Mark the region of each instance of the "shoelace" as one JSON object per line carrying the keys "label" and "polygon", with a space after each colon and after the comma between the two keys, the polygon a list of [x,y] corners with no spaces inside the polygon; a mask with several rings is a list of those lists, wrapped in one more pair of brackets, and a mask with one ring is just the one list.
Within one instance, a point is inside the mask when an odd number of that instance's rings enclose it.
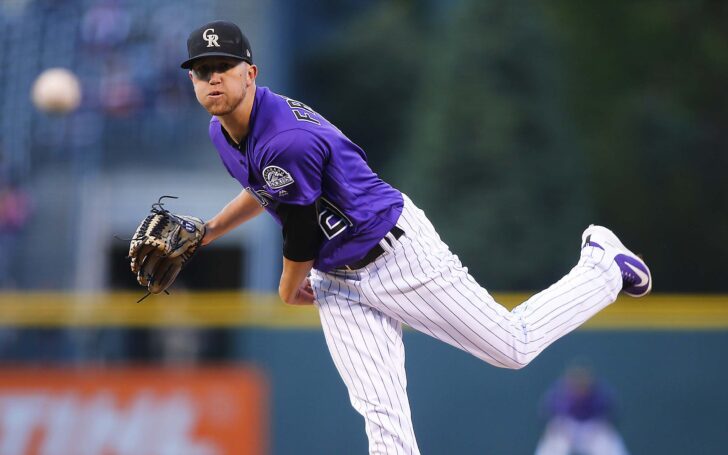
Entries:
{"label": "shoelace", "polygon": [[622,274],[623,280],[626,284],[630,285],[634,285],[635,284],[639,281],[639,277],[635,274],[630,271],[622,270]]}

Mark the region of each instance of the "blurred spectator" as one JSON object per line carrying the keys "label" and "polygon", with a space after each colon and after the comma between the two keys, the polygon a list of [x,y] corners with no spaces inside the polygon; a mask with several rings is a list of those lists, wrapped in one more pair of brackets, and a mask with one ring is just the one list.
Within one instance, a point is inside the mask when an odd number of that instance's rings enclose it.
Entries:
{"label": "blurred spectator", "polygon": [[19,243],[17,237],[27,223],[30,213],[30,201],[28,196],[23,190],[16,186],[11,184],[0,184],[0,288],[14,287],[14,278],[11,273],[13,269],[12,264],[15,257],[15,251]]}
{"label": "blurred spectator", "polygon": [[614,394],[608,385],[595,377],[589,368],[579,365],[568,369],[547,393],[544,400],[544,410],[549,420],[536,450],[535,455],[628,455],[627,449],[621,437],[614,425],[614,415],[615,399]]}
{"label": "blurred spectator", "polygon": [[103,95],[99,101],[101,106],[106,114],[117,117],[122,117],[134,114],[142,105],[142,93],[135,83],[131,69],[134,67],[128,63],[122,56],[119,55],[110,57],[104,66],[100,81],[100,91]]}
{"label": "blurred spectator", "polygon": [[85,42],[93,48],[102,49],[112,49],[124,43],[127,39],[130,33],[132,23],[132,19],[130,15],[122,6],[119,1],[103,1],[89,9],[85,14],[82,20],[81,26],[82,36]]}

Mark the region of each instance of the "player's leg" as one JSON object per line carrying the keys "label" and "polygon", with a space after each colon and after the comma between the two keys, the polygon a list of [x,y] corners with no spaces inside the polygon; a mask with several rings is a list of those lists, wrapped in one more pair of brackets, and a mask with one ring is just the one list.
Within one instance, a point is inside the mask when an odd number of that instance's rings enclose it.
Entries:
{"label": "player's leg", "polygon": [[547,289],[535,295],[510,312],[497,303],[467,272],[458,259],[441,240],[424,214],[406,198],[405,208],[399,223],[405,232],[393,251],[383,256],[365,270],[375,279],[363,280],[362,292],[373,306],[418,330],[456,346],[494,365],[509,368],[521,368],[557,339],[574,329],[615,300],[622,287],[622,276],[620,268],[615,261],[615,249],[608,245],[587,244],[581,251],[578,263],[567,275]]}
{"label": "player's leg", "polygon": [[365,419],[370,454],[402,454],[415,455],[419,453],[413,429],[406,387],[406,377],[404,365],[404,350],[400,323],[377,310],[359,303],[359,293],[345,276],[325,274],[314,271],[311,277],[311,283],[316,295],[316,301],[327,344],[335,365],[347,387],[352,405]]}
{"label": "player's leg", "polygon": [[543,434],[538,443],[535,451],[535,455],[569,455],[573,452],[577,431],[578,423],[566,418],[555,418],[548,422]]}
{"label": "player's leg", "polygon": [[579,452],[594,454],[623,455],[628,455],[628,451],[624,442],[621,436],[610,422],[604,420],[592,419],[581,424],[582,442],[582,446]]}

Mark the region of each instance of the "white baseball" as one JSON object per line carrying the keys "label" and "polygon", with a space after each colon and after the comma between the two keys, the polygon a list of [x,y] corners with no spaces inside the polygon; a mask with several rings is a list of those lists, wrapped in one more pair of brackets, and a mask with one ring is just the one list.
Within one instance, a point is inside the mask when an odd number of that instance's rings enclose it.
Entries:
{"label": "white baseball", "polygon": [[50,113],[61,114],[68,113],[74,110],[79,106],[81,99],[81,88],[77,77],[69,70],[62,68],[51,68],[42,72],[35,81],[32,88],[31,97],[34,104],[39,110]]}

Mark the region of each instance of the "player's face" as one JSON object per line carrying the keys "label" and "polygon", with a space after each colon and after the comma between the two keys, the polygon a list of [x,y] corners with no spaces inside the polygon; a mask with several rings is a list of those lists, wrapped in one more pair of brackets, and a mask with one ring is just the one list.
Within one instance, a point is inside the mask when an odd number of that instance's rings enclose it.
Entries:
{"label": "player's face", "polygon": [[209,57],[196,62],[189,73],[199,103],[212,115],[223,116],[231,113],[240,105],[245,97],[247,90],[254,81],[254,66],[238,60],[221,57]]}

